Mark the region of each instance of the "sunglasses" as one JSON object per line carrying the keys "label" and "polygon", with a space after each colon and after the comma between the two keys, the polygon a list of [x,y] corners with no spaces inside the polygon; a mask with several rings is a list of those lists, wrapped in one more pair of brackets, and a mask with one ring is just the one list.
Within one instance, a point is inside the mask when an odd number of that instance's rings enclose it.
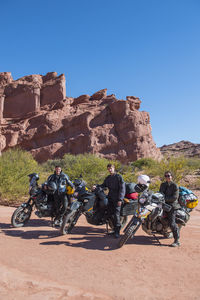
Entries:
{"label": "sunglasses", "polygon": [[170,175],[165,175],[165,177],[169,177],[168,178],[172,176]]}

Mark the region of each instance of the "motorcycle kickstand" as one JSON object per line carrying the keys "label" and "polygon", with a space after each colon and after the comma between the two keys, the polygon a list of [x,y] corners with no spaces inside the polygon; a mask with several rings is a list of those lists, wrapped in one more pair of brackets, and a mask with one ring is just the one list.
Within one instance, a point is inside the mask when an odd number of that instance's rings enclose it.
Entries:
{"label": "motorcycle kickstand", "polygon": [[109,231],[108,226],[108,222],[106,222],[106,233],[109,234],[108,229]]}
{"label": "motorcycle kickstand", "polygon": [[51,217],[51,226],[54,227],[55,227],[54,221],[54,217]]}
{"label": "motorcycle kickstand", "polygon": [[155,239],[156,239],[160,246],[162,246],[162,245],[158,237],[154,234],[153,235]]}

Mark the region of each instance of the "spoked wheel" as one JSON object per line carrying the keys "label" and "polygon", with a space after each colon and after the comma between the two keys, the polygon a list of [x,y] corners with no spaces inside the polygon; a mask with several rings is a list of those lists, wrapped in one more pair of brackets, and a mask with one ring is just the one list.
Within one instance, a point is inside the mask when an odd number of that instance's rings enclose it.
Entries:
{"label": "spoked wheel", "polygon": [[11,218],[11,222],[12,226],[16,228],[19,227],[23,227],[24,225],[30,218],[32,210],[32,208],[29,204],[27,207],[23,207],[21,206],[16,209],[13,214]]}
{"label": "spoked wheel", "polygon": [[133,236],[137,230],[139,228],[140,224],[133,224],[133,225],[128,227],[128,228],[125,232],[125,233],[121,238],[119,242],[118,247],[120,248],[127,242],[129,238]]}
{"label": "spoked wheel", "polygon": [[78,211],[73,211],[69,213],[65,215],[64,214],[62,225],[61,224],[60,232],[62,235],[69,234],[75,225],[79,217],[80,212]]}

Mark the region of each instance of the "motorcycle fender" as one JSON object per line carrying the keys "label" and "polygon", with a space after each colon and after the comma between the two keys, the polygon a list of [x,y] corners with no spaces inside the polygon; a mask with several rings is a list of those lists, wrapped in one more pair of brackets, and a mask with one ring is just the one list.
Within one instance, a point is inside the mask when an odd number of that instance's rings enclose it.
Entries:
{"label": "motorcycle fender", "polygon": [[75,202],[73,202],[70,207],[71,212],[72,211],[77,210],[80,206],[81,204],[77,201]]}

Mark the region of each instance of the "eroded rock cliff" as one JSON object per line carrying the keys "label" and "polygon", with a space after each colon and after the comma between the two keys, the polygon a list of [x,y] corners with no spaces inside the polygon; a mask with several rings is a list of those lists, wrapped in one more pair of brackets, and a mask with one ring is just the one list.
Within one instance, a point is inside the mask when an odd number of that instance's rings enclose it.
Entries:
{"label": "eroded rock cliff", "polygon": [[161,158],[160,150],[156,146],[152,137],[149,113],[144,111],[139,111],[141,100],[133,96],[127,96],[125,100],[119,100],[113,95],[107,95],[107,89],[101,90],[92,95],[82,95],[76,98],[72,98],[66,97],[65,82],[65,76],[52,72],[44,76],[40,75],[32,75],[24,77],[14,81],[10,73],[0,73],[0,117],[1,127],[0,136],[1,140],[0,145],[0,150],[5,151],[6,149],[18,146],[31,152],[37,161],[42,162],[57,157],[61,157],[66,153],[76,154],[85,153],[91,153],[111,159],[117,159],[123,162],[133,161],[143,157],[151,157],[157,159]]}

